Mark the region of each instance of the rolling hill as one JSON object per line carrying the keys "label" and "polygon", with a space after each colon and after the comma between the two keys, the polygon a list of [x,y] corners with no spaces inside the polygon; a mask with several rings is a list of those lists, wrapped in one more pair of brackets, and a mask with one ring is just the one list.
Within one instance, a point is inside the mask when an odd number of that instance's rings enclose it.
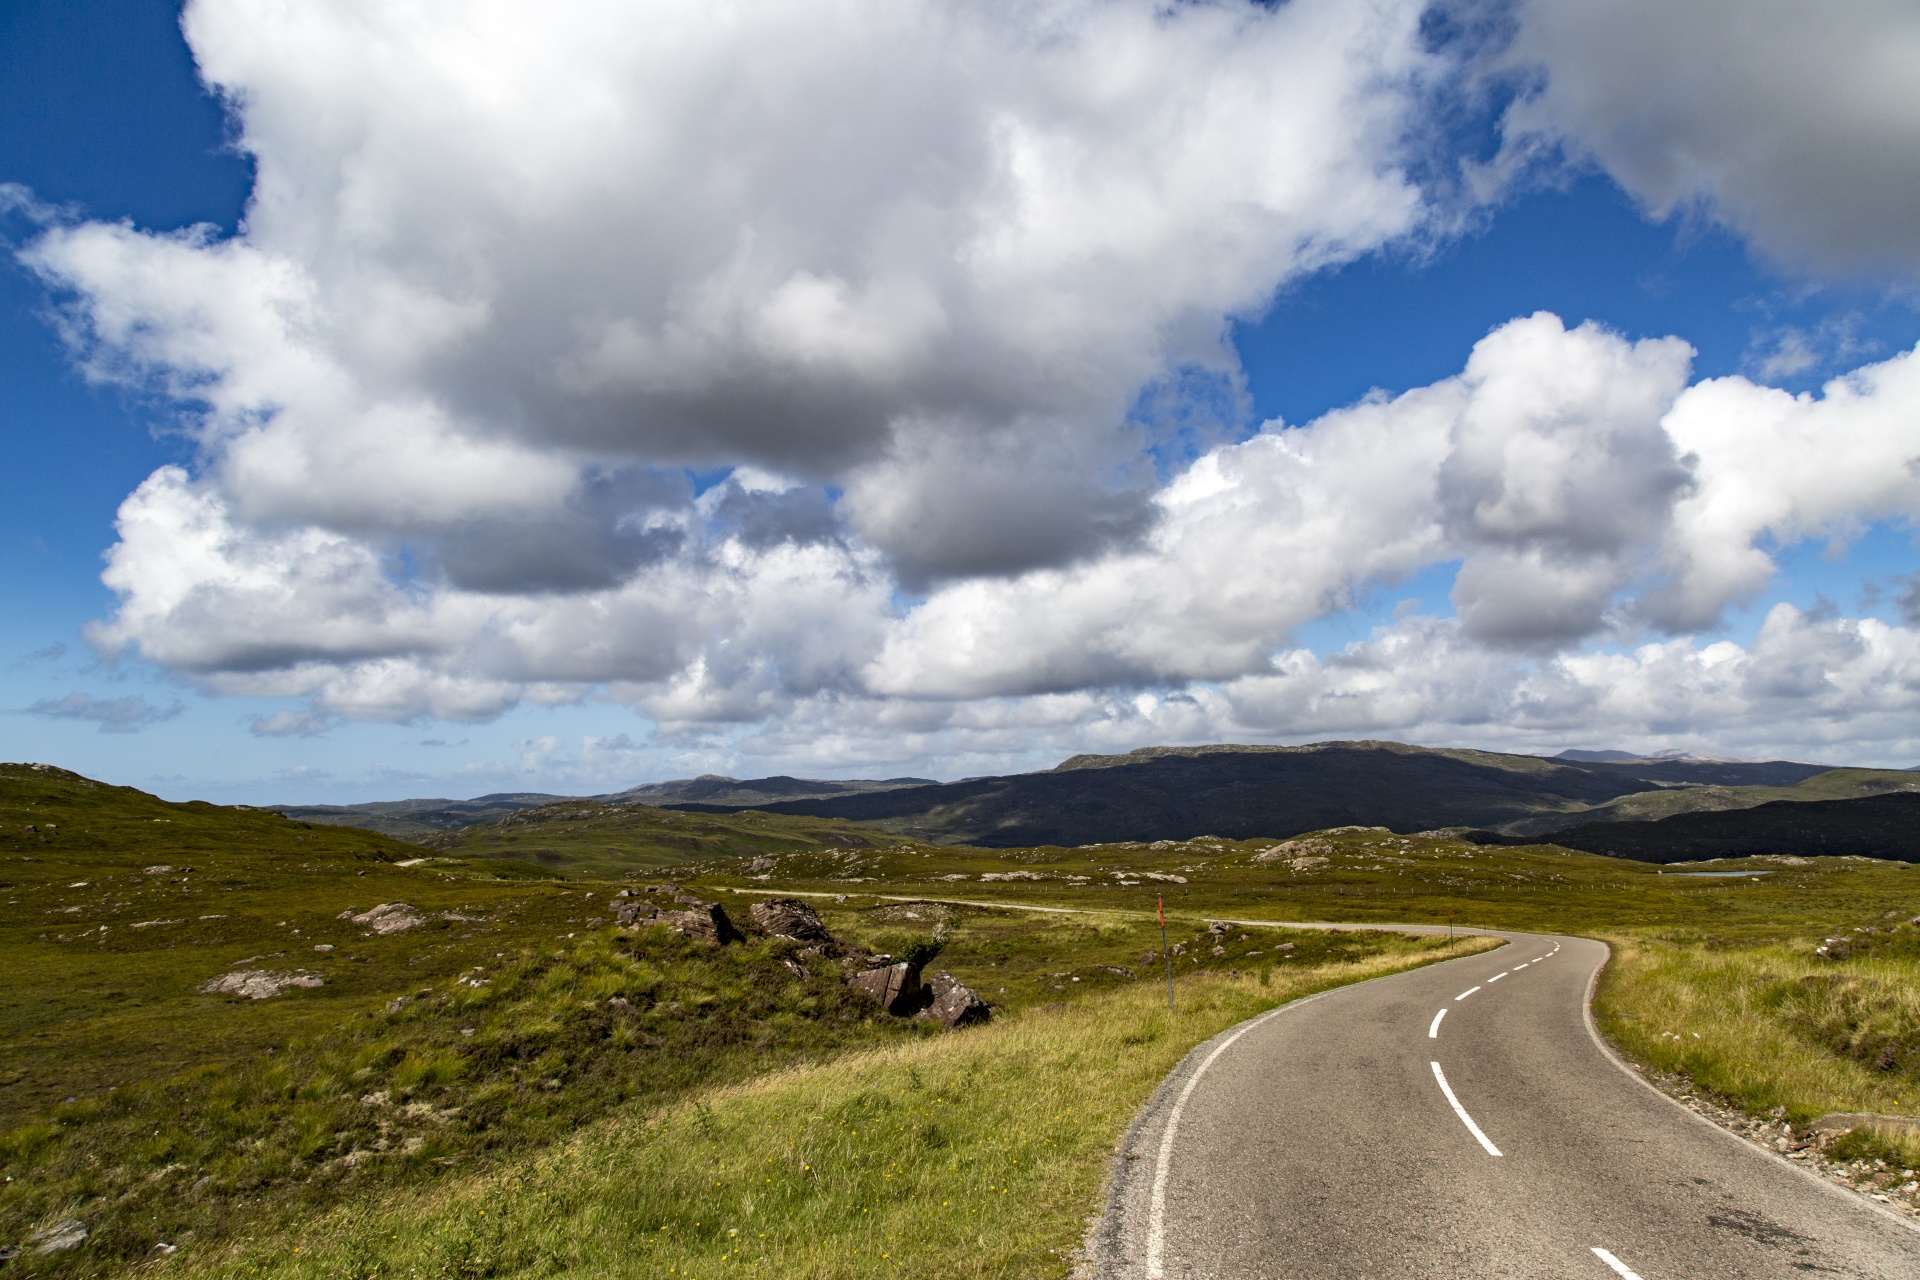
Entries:
{"label": "rolling hill", "polygon": [[[1497,829],[1512,822],[1547,828],[1579,822],[1582,814],[1625,797],[1705,785],[1790,787],[1831,770],[1818,764],[1675,761],[1580,762],[1461,749],[1432,749],[1361,740],[1295,747],[1217,746],[1147,748],[1117,756],[1081,755],[1043,772],[761,805],[766,813],[848,819],[925,840],[994,848],[1049,844],[1071,846],[1118,840],[1184,839],[1207,833],[1235,838],[1279,838],[1340,825],[1378,825],[1404,832],[1459,826]],[[739,806],[678,802],[669,808],[723,813]]]}
{"label": "rolling hill", "polygon": [[349,805],[270,806],[274,811],[300,821],[366,828],[404,840],[498,822],[514,814],[558,803],[585,801],[655,805],[680,802],[708,803],[738,809],[797,800],[837,797],[905,787],[935,785],[932,780],[919,778],[823,780],[775,776],[745,781],[715,774],[641,785],[620,792],[588,797],[574,797],[543,793],[494,793],[463,801],[440,798],[420,798]]}
{"label": "rolling hill", "polygon": [[[1554,832],[1543,838],[1562,847],[1647,862],[1673,863],[1770,854],[1805,857],[1852,856],[1920,863],[1920,792],[1902,791],[1838,800],[1774,801],[1746,808],[1680,814],[1651,821],[1585,823]],[[1525,844],[1526,838],[1481,832],[1470,837],[1485,844]]]}

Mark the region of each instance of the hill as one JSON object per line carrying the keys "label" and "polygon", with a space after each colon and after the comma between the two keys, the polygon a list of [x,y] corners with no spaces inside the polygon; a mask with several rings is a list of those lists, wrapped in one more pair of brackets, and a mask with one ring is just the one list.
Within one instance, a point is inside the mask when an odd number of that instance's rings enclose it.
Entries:
{"label": "hill", "polygon": [[842,819],[777,815],[753,810],[693,813],[630,802],[568,800],[512,813],[493,822],[415,838],[419,845],[465,859],[517,859],[568,874],[617,877],[704,860],[802,852],[862,850],[898,842],[898,836]]}
{"label": "hill", "polygon": [[544,793],[494,793],[463,801],[440,798],[419,798],[348,805],[271,806],[275,812],[303,821],[363,828],[406,839],[497,822],[514,814],[563,802],[587,800],[616,804],[690,802],[747,808],[788,801],[837,797],[910,786],[933,785],[932,780],[916,778],[833,780],[802,779],[781,775],[745,781],[715,774],[695,778],[643,784],[615,793],[584,798]]}
{"label": "hill", "polygon": [[[1551,833],[1552,843],[1571,849],[1654,863],[1687,862],[1758,855],[1786,855],[1802,857],[1850,856],[1920,863],[1920,792],[1900,791],[1840,800],[1774,801],[1747,808],[1681,814],[1652,821],[1585,823]],[[1528,842],[1522,837],[1478,833],[1472,838],[1486,843],[1517,844]]]}
{"label": "hill", "polygon": [[[1210,833],[1237,839],[1276,838],[1342,825],[1379,825],[1404,833],[1453,826],[1496,828],[1523,821],[1549,829],[1622,797],[1686,786],[1790,786],[1828,771],[1825,766],[1787,762],[1738,763],[1677,761],[1579,762],[1461,749],[1428,749],[1387,742],[1359,741],[1288,747],[1224,745],[1146,748],[1119,756],[1077,755],[1049,771],[759,806],[769,813],[843,819],[926,840],[998,848],[1049,844],[1071,846],[1121,840],[1183,839]],[[680,802],[671,808],[724,813],[737,806]]]}

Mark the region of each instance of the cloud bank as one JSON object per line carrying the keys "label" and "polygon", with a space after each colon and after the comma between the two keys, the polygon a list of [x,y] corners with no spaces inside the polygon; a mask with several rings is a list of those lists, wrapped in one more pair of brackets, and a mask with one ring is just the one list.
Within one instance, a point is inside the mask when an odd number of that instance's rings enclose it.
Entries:
{"label": "cloud bank", "polygon": [[[1496,328],[1442,381],[1293,424],[1212,423],[1216,444],[1175,465],[1148,400],[1183,381],[1236,386],[1228,326],[1310,271],[1444,231],[1460,211],[1423,186],[1441,102],[1474,68],[1429,41],[1420,3],[1040,1],[971,6],[803,0],[756,6],[283,3],[195,0],[183,22],[204,77],[228,97],[259,179],[239,236],[54,219],[21,256],[56,292],[66,333],[88,372],[170,396],[200,447],[195,466],[161,468],[124,502],[105,578],[121,603],[88,636],[101,651],[153,661],[207,692],[303,700],[252,725],[261,736],[318,734],[340,720],[488,720],[517,705],[611,698],[654,720],[662,741],[745,734],[766,754],[834,764],[991,755],[1015,741],[1118,746],[1156,739],[1373,733],[1523,743],[1583,726],[1616,740],[1766,741],[1789,707],[1811,741],[1912,747],[1913,631],[1777,608],[1749,646],[1692,639],[1768,588],[1779,547],[1920,515],[1920,353],[1904,353],[1800,398],[1738,377],[1694,382],[1682,338],[1636,341],[1539,313]],[[1870,75],[1785,123],[1750,102],[1799,26],[1708,77],[1729,95],[1688,97],[1706,19],[1597,3],[1519,8],[1504,62],[1540,76],[1506,118],[1509,142],[1592,153],[1656,211],[1700,200],[1782,256],[1819,264],[1916,263],[1905,175],[1833,157],[1832,138],[1870,124],[1877,145],[1912,160],[1907,83]],[[1433,567],[1454,567],[1451,610],[1410,615],[1338,654],[1301,648],[1298,630]],[[1813,79],[1908,19],[1862,7],[1792,56]]]}

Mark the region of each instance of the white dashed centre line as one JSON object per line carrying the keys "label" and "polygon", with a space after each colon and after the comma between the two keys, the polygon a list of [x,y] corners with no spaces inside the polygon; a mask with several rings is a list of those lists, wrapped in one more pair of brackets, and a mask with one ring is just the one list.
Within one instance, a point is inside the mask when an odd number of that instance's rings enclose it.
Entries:
{"label": "white dashed centre line", "polygon": [[1503,973],[1497,974],[1488,979],[1488,984],[1498,981],[1509,975],[1504,972]]}
{"label": "white dashed centre line", "polygon": [[1432,1021],[1429,1031],[1429,1039],[1437,1039],[1437,1033],[1442,1020],[1447,1012],[1446,1008],[1442,1007]]}
{"label": "white dashed centre line", "polygon": [[1470,1132],[1490,1155],[1499,1157],[1503,1154],[1490,1140],[1460,1103],[1448,1083],[1438,1061],[1432,1061],[1431,1066],[1434,1077],[1447,1100],[1458,1117]]}
{"label": "white dashed centre line", "polygon": [[1476,986],[1466,991],[1455,997],[1455,1002],[1463,1000],[1482,989],[1481,986]]}
{"label": "white dashed centre line", "polygon": [[1609,1251],[1601,1247],[1595,1246],[1590,1251],[1595,1255],[1617,1274],[1623,1280],[1643,1280],[1640,1276],[1628,1267]]}

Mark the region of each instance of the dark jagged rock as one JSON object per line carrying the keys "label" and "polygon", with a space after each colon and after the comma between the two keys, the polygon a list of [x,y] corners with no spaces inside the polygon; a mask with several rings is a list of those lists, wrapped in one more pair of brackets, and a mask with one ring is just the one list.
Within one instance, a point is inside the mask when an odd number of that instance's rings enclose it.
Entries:
{"label": "dark jagged rock", "polygon": [[717,945],[726,945],[744,939],[718,903],[696,901],[685,910],[659,912],[650,923],[666,926],[686,936]]}
{"label": "dark jagged rock", "polygon": [[927,1006],[929,994],[921,981],[919,971],[905,961],[860,970],[849,976],[848,982],[850,986],[875,1000],[884,1010],[897,1016],[909,1016]]}
{"label": "dark jagged rock", "polygon": [[833,944],[837,941],[811,906],[797,899],[787,898],[770,898],[753,903],[749,910],[750,918],[770,935],[804,943]]}
{"label": "dark jagged rock", "polygon": [[657,909],[649,903],[631,900],[619,902],[615,905],[615,915],[617,923],[623,926],[629,926],[650,920],[657,915]]}
{"label": "dark jagged rock", "polygon": [[990,1007],[974,991],[962,984],[949,973],[943,971],[934,973],[927,986],[933,1000],[920,1016],[931,1018],[950,1028],[987,1022],[991,1016]]}

